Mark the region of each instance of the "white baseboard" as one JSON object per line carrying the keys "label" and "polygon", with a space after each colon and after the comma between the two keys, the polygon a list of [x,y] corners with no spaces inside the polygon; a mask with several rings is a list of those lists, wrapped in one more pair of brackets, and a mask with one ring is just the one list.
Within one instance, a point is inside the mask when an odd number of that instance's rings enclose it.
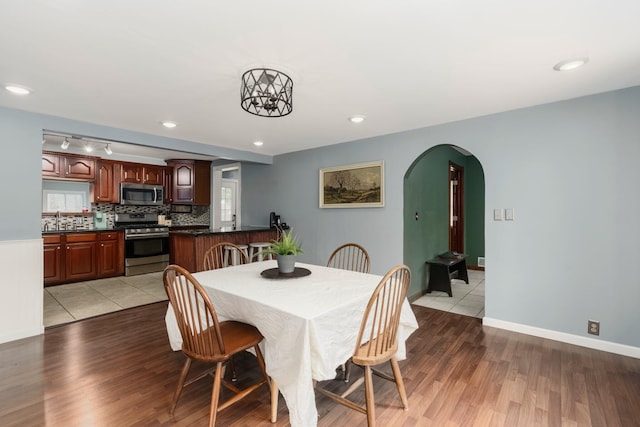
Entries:
{"label": "white baseboard", "polygon": [[483,325],[525,334],[553,340],[566,343],[603,351],[622,355],[640,359],[640,348],[581,336],[545,329],[484,317],[483,320]]}

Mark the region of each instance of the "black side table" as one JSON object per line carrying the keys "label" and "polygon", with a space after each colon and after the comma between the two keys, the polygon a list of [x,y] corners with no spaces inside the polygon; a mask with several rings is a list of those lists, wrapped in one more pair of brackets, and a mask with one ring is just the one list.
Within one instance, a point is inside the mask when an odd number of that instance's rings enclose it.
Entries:
{"label": "black side table", "polygon": [[447,292],[450,297],[452,297],[451,283],[451,279],[459,279],[469,283],[466,262],[466,255],[448,252],[439,255],[432,259],[426,261],[427,266],[426,271],[429,276],[427,289],[427,293],[434,291],[442,291]]}

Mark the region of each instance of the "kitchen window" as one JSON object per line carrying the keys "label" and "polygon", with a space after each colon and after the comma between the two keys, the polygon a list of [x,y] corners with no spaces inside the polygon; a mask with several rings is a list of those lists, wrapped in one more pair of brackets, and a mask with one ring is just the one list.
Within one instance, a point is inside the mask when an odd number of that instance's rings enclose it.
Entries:
{"label": "kitchen window", "polygon": [[42,200],[42,212],[82,212],[87,209],[89,197],[89,183],[71,182],[43,181]]}

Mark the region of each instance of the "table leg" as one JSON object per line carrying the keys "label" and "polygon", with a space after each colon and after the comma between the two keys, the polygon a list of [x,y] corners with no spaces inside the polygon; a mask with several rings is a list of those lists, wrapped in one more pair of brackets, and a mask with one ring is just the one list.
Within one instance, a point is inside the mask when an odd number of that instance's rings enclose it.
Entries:
{"label": "table leg", "polygon": [[273,379],[273,377],[270,382],[271,400],[271,422],[276,424],[277,418],[278,396],[279,391],[277,385]]}

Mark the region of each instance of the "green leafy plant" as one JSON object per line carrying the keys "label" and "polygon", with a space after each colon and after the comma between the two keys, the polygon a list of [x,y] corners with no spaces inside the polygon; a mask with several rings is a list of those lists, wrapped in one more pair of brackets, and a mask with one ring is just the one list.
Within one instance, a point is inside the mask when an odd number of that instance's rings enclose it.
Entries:
{"label": "green leafy plant", "polygon": [[270,247],[267,252],[278,255],[295,255],[303,253],[301,246],[297,239],[297,237],[293,235],[293,228],[288,231],[283,230],[279,240],[273,240]]}

